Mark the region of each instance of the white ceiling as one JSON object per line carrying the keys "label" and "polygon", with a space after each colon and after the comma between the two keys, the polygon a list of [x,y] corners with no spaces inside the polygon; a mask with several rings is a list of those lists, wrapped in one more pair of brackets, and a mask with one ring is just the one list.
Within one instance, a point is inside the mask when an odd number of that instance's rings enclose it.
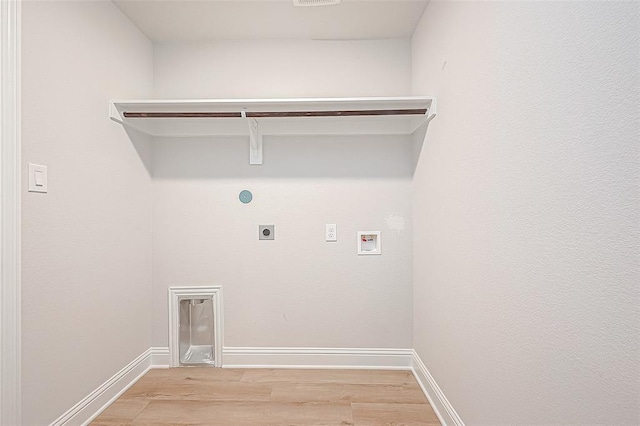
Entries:
{"label": "white ceiling", "polygon": [[345,0],[339,5],[315,7],[293,7],[292,0],[112,0],[152,41],[197,41],[221,39],[269,39],[284,38],[340,40],[351,39],[373,39],[403,37],[411,36],[429,0]]}

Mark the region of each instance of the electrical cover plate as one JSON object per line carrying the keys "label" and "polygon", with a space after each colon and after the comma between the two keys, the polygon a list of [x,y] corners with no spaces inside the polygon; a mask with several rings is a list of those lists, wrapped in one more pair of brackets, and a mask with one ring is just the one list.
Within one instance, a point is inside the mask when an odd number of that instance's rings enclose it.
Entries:
{"label": "electrical cover plate", "polygon": [[42,165],[32,164],[34,163],[28,163],[28,192],[48,193],[48,188],[47,167]]}
{"label": "electrical cover plate", "polygon": [[274,240],[275,238],[275,225],[259,225],[259,240]]}

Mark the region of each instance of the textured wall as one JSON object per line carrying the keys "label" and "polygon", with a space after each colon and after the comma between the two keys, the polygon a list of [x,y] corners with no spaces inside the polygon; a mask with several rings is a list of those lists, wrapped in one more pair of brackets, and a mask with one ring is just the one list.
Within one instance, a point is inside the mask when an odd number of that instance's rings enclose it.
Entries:
{"label": "textured wall", "polygon": [[154,85],[156,98],[254,98],[372,96],[400,96],[409,94],[411,79],[410,44],[408,39],[355,41],[283,40],[222,41],[207,43],[159,43],[155,45],[154,60],[155,64]]}
{"label": "textured wall", "polygon": [[[266,138],[264,166],[248,165],[248,141],[245,137],[222,140],[156,140],[154,147],[154,263],[154,346],[167,345],[167,287],[178,285],[222,285],[224,293],[225,346],[307,347],[411,347],[411,333],[411,145],[409,140],[396,137],[320,138]],[[357,230],[381,230],[383,240],[383,254],[379,256],[358,256],[356,252]],[[258,241],[258,224],[276,224],[275,241]],[[338,242],[324,242],[325,223],[337,223]],[[248,205],[241,204],[237,195],[244,189],[252,190],[255,199]]]}
{"label": "textured wall", "polygon": [[431,124],[415,176],[414,209],[414,345],[423,360],[466,424],[638,424],[640,315],[639,188],[639,111],[640,23],[638,3],[606,2],[431,2],[413,38],[413,92],[435,94],[439,100],[439,115]]}
{"label": "textured wall", "polygon": [[[22,137],[24,169],[23,179],[22,232],[22,331],[23,425],[37,425],[50,423],[148,348],[151,343],[151,179],[135,148],[121,127],[108,119],[108,101],[112,98],[147,97],[151,95],[152,71],[152,44],[109,2],[28,2],[23,2],[22,91]],[[48,165],[49,192],[45,194],[27,193],[27,162]],[[144,154],[144,145],[137,146]]]}
{"label": "textured wall", "polygon": [[[224,286],[225,346],[350,347],[411,347],[412,332],[411,291],[411,180],[413,165],[410,139],[399,137],[265,137],[263,166],[248,165],[248,137],[217,140],[157,140],[154,144],[154,239],[153,243],[154,309],[153,345],[167,345],[167,287],[174,285],[220,285]],[[282,40],[205,43],[160,43],[155,46],[154,90],[158,97],[272,97],[408,95],[410,90],[410,41],[406,39],[374,41],[336,42]],[[356,256],[356,231],[379,230],[384,234],[382,256]],[[276,241],[257,241],[258,224],[276,224]],[[338,243],[324,242],[325,223],[338,224]],[[250,205],[242,205],[237,198],[241,189],[252,189],[256,198]]]}

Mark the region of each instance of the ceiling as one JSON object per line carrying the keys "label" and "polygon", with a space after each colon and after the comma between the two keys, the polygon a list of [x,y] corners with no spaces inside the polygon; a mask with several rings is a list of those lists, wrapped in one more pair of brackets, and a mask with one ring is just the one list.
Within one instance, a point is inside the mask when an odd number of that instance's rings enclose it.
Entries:
{"label": "ceiling", "polygon": [[429,0],[343,0],[341,5],[313,7],[293,7],[292,0],[112,0],[151,40],[158,42],[171,41],[198,41],[222,39],[307,39],[338,40],[391,38],[411,36],[427,5]]}

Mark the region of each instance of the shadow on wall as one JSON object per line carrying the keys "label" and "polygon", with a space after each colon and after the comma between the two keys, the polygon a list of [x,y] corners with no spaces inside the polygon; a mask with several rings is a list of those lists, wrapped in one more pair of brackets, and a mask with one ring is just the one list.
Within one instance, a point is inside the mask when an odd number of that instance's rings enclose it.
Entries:
{"label": "shadow on wall", "polygon": [[414,155],[416,142],[409,136],[292,136],[264,137],[263,153],[264,165],[249,165],[249,142],[247,137],[232,137],[209,140],[205,138],[157,138],[153,144],[154,157],[153,166],[153,177],[171,179],[280,178],[412,178],[415,165]]}
{"label": "shadow on wall", "polygon": [[151,177],[152,172],[153,150],[152,152],[153,137],[130,128],[126,126],[122,126],[127,134],[140,159]]}
{"label": "shadow on wall", "polygon": [[412,177],[415,172],[423,147],[429,134],[428,130],[431,120],[429,120],[421,126],[415,131],[411,137],[412,140],[411,145],[411,159],[412,163],[411,165]]}

